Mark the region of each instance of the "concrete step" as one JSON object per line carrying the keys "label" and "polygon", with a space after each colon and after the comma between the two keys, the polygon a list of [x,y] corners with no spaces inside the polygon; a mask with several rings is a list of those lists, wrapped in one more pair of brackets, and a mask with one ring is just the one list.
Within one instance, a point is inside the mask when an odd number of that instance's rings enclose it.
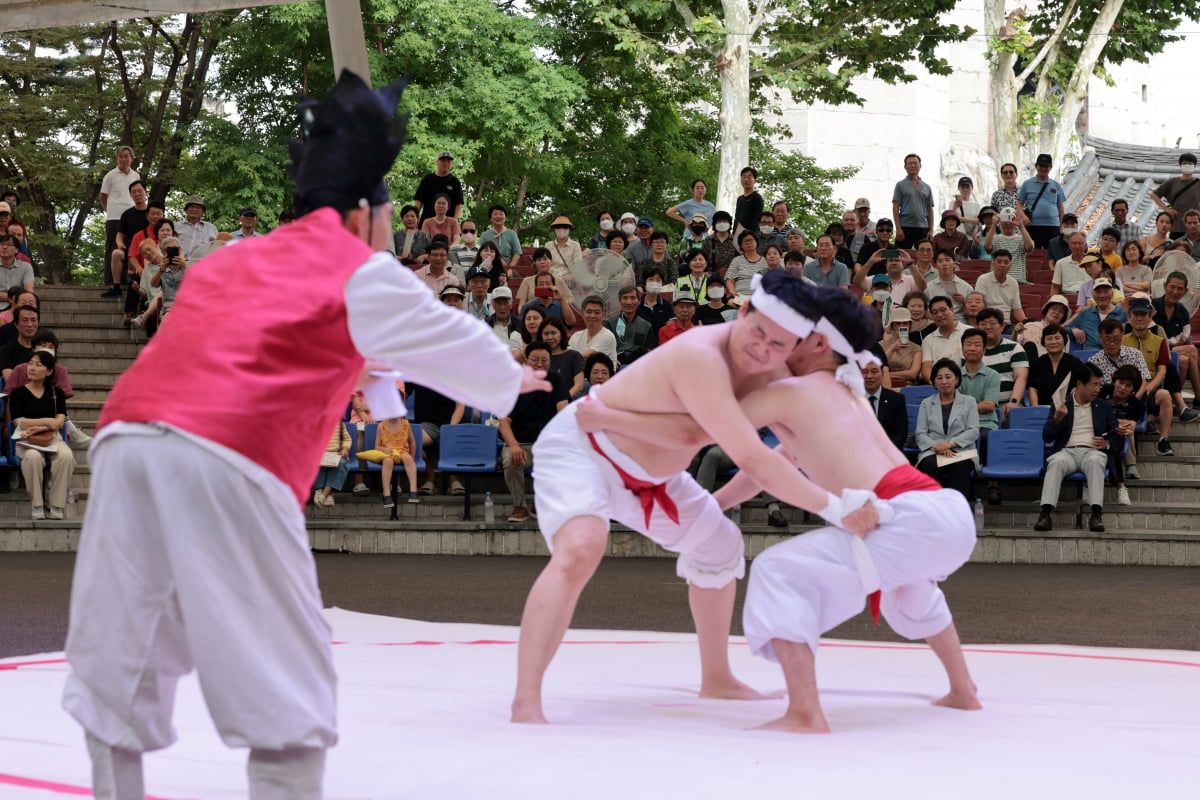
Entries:
{"label": "concrete step", "polygon": [[61,341],[74,343],[93,342],[124,342],[144,340],[143,332],[124,328],[121,324],[100,326],[68,321],[53,325],[46,324],[53,329]]}
{"label": "concrete step", "polygon": [[[41,325],[57,330],[61,328],[91,328],[102,329],[119,328],[123,330],[124,313],[121,307],[105,308],[63,309],[56,305],[46,310],[41,317]],[[73,305],[83,305],[78,302]]]}
{"label": "concrete step", "polygon": [[102,357],[102,361],[92,364],[98,367],[110,367],[125,369],[132,363],[144,345],[144,336],[140,339],[135,339],[129,331],[123,329],[118,333],[124,338],[99,339],[85,339],[81,340],[70,337],[62,330],[55,331],[63,345],[63,354],[70,364],[80,364],[82,357]]}

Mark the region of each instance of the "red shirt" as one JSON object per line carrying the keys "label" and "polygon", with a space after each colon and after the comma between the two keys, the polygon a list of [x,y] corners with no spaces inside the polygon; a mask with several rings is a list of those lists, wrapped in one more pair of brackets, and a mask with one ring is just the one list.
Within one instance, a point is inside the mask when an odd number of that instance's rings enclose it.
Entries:
{"label": "red shirt", "polygon": [[691,323],[686,327],[682,327],[677,319],[673,319],[665,325],[658,332],[659,344],[664,344],[682,333],[695,327],[695,323]]}
{"label": "red shirt", "polygon": [[140,274],[143,265],[141,259],[139,247],[141,243],[148,238],[157,243],[157,231],[153,230],[151,226],[147,226],[147,228],[135,234],[127,251],[127,263],[132,259],[136,259],[136,266],[131,262],[131,270]]}

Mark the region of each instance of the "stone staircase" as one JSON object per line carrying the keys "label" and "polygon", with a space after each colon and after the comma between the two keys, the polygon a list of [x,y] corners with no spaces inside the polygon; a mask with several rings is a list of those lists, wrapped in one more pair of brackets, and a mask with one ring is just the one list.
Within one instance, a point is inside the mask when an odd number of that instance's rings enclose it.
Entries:
{"label": "stone staircase", "polygon": [[[1128,482],[1133,506],[1116,507],[1114,489],[1106,490],[1106,533],[1095,534],[1077,526],[1082,484],[1065,484],[1051,532],[1039,535],[1031,529],[1037,518],[1040,483],[1002,483],[1004,500],[1000,506],[985,506],[985,520],[972,561],[999,563],[1056,563],[1200,565],[1200,424],[1176,425],[1172,436],[1176,457],[1154,456],[1152,439],[1145,438],[1138,445],[1141,480]],[[535,523],[509,524],[504,521],[512,506],[499,473],[474,479],[471,521],[462,521],[462,497],[432,496],[417,504],[398,503],[396,521],[382,508],[376,482],[374,495],[361,499],[343,492],[333,508],[305,507],[311,539],[315,548],[370,553],[547,555]],[[91,432],[109,390],[146,341],[142,331],[123,329],[120,303],[102,298],[98,287],[40,286],[44,326],[54,329],[62,342],[60,354],[71,375],[76,395],[68,404],[72,419]],[[0,551],[75,550],[81,519],[87,509],[90,472],[84,451],[76,451],[78,465],[72,484],[76,498],[76,520],[31,522],[27,495],[22,487],[0,496]],[[741,509],[741,524],[749,555],[821,523],[792,508],[782,507],[789,529],[769,528],[764,504],[752,500]],[[616,556],[670,556],[645,538],[618,528],[610,539],[609,554]],[[484,524],[483,492],[493,491],[497,523]]]}

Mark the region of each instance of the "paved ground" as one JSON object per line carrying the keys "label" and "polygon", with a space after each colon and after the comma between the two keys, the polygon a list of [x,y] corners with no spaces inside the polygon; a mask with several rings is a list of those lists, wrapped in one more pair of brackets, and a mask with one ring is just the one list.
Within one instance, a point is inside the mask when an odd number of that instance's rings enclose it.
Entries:
{"label": "paved ground", "polygon": [[[1200,650],[1200,570],[1194,568],[967,565],[944,584],[963,640],[969,643],[1059,643],[1085,645]],[[319,555],[317,563],[326,605],[358,611],[436,621],[456,621],[517,625],[525,595],[546,560],[537,558],[376,555]],[[690,631],[685,584],[674,575],[674,562],[668,559],[619,559],[606,559],[583,596],[573,626],[577,628]],[[73,554],[7,553],[0,555],[0,657],[62,650],[65,637]],[[887,627],[873,628],[864,614],[831,632],[832,637],[860,639],[896,639]]]}

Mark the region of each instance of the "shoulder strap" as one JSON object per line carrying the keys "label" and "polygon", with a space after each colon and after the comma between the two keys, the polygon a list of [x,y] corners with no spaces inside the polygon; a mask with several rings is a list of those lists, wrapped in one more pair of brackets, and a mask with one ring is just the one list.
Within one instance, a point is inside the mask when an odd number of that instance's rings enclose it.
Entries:
{"label": "shoulder strap", "polygon": [[1034,212],[1047,188],[1050,182],[1048,179],[1047,181],[1043,183],[1041,188],[1034,202],[1029,209],[1030,215]]}

